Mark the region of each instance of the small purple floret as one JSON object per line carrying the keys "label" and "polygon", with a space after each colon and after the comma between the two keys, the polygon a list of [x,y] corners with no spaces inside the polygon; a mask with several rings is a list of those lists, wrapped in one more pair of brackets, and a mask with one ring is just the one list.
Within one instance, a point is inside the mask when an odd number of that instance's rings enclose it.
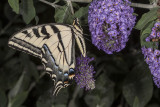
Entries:
{"label": "small purple floret", "polygon": [[75,76],[75,80],[78,86],[79,84],[80,88],[85,88],[87,90],[94,89],[95,87],[95,81],[93,77],[94,72],[95,74],[94,67],[91,65],[89,65],[89,61],[90,63],[93,59],[94,61],[94,58],[90,58],[86,56],[87,57],[83,57],[82,54],[80,58],[79,56],[76,60]]}
{"label": "small purple floret", "polygon": [[153,76],[153,80],[155,84],[159,89],[160,87],[160,78],[154,77]]}

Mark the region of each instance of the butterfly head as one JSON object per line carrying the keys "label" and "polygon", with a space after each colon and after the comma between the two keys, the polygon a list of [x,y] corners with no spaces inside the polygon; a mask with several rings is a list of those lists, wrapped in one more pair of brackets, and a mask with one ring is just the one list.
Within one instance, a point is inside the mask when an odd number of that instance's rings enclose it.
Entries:
{"label": "butterfly head", "polygon": [[79,23],[79,19],[77,18],[75,18],[73,22],[73,26],[74,28],[82,33],[83,29],[81,27]]}

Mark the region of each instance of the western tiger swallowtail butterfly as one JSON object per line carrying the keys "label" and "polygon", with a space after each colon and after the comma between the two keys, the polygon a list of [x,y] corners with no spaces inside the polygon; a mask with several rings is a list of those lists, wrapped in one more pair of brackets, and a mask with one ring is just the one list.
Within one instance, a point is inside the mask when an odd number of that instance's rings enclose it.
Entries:
{"label": "western tiger swallowtail butterfly", "polygon": [[80,50],[80,51],[85,58],[86,54],[86,49],[85,42],[83,37],[82,28],[80,27],[78,19],[74,19],[73,25],[68,25],[53,23],[40,25],[24,29],[13,35],[10,39],[8,43],[9,47],[19,50],[32,55],[41,59],[45,69],[47,73],[49,73],[51,77],[54,82],[54,86],[53,95],[57,95],[57,94],[61,88],[63,88],[67,87],[74,76],[75,60],[75,41],[76,41]]}

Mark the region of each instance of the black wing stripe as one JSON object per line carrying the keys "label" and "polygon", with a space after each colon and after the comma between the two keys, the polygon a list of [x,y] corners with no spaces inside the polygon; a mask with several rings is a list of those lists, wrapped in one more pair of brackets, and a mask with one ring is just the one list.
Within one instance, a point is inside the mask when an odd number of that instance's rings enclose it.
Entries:
{"label": "black wing stripe", "polygon": [[30,45],[31,46],[35,48],[38,48],[40,50],[42,48],[36,47],[37,46],[30,44],[32,43],[29,43],[24,40],[14,37],[14,39],[11,39],[11,41],[15,39],[19,40],[20,41]]}
{"label": "black wing stripe", "polygon": [[59,33],[60,32],[58,28],[56,26],[52,25],[51,27],[54,33]]}
{"label": "black wing stripe", "polygon": [[[9,40],[12,41],[30,50],[38,54],[41,54],[41,49],[37,47],[36,47],[33,45],[25,41],[18,38],[14,37],[14,39]],[[22,49],[21,48],[21,50],[22,50]],[[25,50],[24,49],[24,51],[25,51]]]}
{"label": "black wing stripe", "polygon": [[35,36],[39,38],[40,36],[40,35],[37,28],[33,28],[32,30],[35,35]]}
{"label": "black wing stripe", "polygon": [[27,34],[29,33],[25,30],[26,31],[22,31],[22,33]]}
{"label": "black wing stripe", "polygon": [[59,46],[59,42],[57,47],[59,51],[59,52],[63,52],[62,51]]}
{"label": "black wing stripe", "polygon": [[[66,50],[65,49],[63,42],[62,41],[62,39],[60,33],[58,33],[58,36],[59,42],[61,45],[63,50]],[[64,51],[64,53],[65,59],[68,65],[69,65],[68,62],[66,54],[66,52]]]}
{"label": "black wing stripe", "polygon": [[28,30],[25,30],[21,32],[27,36],[24,38],[29,37],[31,38],[32,36],[31,37],[31,32],[28,32]]}
{"label": "black wing stripe", "polygon": [[[57,34],[59,41],[59,43],[61,44],[63,51],[64,49],[65,51],[65,48],[63,42],[62,43],[62,39],[59,29],[55,26],[51,26],[52,30],[56,33],[58,32],[58,36]],[[69,66],[66,54],[66,52],[64,51],[64,55],[67,63]]]}
{"label": "black wing stripe", "polygon": [[75,42],[75,37],[73,29],[71,27],[72,35],[72,41],[71,54],[71,61],[70,65],[74,63],[73,60],[74,62],[74,56],[76,56],[72,54],[75,54],[73,48],[74,50]]}
{"label": "black wing stripe", "polygon": [[50,34],[46,31],[46,27],[44,25],[41,30],[41,33],[47,36],[44,37],[44,39],[48,39],[50,36]]}
{"label": "black wing stripe", "polygon": [[60,89],[63,88],[64,84],[63,85],[62,81],[57,81],[57,83],[56,83],[54,88],[53,95],[57,95]]}
{"label": "black wing stripe", "polygon": [[29,52],[29,51],[23,49],[10,44],[9,46],[11,46],[13,48],[23,52],[28,53],[31,55],[36,56],[34,57],[39,57],[39,56]]}
{"label": "black wing stripe", "polygon": [[[80,43],[83,44],[81,38],[78,37],[80,41]],[[84,52],[84,47],[82,44],[82,46]]]}

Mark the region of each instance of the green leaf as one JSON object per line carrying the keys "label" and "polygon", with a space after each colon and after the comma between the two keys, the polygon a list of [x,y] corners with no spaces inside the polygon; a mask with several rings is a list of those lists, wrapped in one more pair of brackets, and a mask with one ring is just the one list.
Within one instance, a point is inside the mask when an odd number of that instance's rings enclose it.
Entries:
{"label": "green leaf", "polygon": [[72,4],[73,8],[78,9],[81,7],[75,2],[72,2]]}
{"label": "green leaf", "polygon": [[51,107],[53,103],[54,99],[53,101],[53,96],[51,92],[52,91],[48,92],[50,91],[47,92],[39,97],[36,103],[37,106],[35,107]]}
{"label": "green leaf", "polygon": [[7,105],[7,98],[4,91],[0,90],[0,107],[6,107]]}
{"label": "green leaf", "polygon": [[101,107],[110,107],[112,104],[114,100],[114,84],[105,74],[105,72],[102,76],[101,74],[100,76],[96,81],[96,87],[95,89],[90,92],[92,93],[87,94],[84,99],[85,99],[85,101],[89,107],[95,107],[95,105],[99,105]]}
{"label": "green leaf", "polygon": [[[148,48],[152,48],[150,47],[154,48],[158,48],[158,45],[157,47],[156,42],[146,42],[145,39],[140,39],[144,42],[141,42],[141,46],[143,47],[144,46]],[[144,38],[147,38],[149,35],[150,34],[145,34],[140,37]]]}
{"label": "green leaf", "polygon": [[156,103],[150,104],[145,107],[159,107],[159,103],[158,102]]}
{"label": "green leaf", "polygon": [[154,0],[149,0],[150,4],[156,3],[158,1]]}
{"label": "green leaf", "polygon": [[23,103],[26,99],[28,95],[28,94],[27,90],[26,92],[22,92],[17,94],[13,99],[9,99],[9,102],[8,107],[20,107],[22,105],[20,104],[24,104]]}
{"label": "green leaf", "polygon": [[81,7],[78,11],[75,12],[74,16],[78,18],[82,18],[80,17],[84,16],[88,14],[88,11],[89,5],[85,7]]}
{"label": "green leaf", "polygon": [[34,20],[34,18],[36,15],[35,9],[33,4],[33,0],[22,0],[22,3],[20,5],[20,14],[22,15],[23,19],[27,25],[28,24],[30,23],[33,18]]}
{"label": "green leaf", "polygon": [[19,14],[19,0],[8,0],[9,5],[10,5],[14,12],[17,12],[15,13]]}
{"label": "green leaf", "polygon": [[4,60],[8,60],[7,59],[12,57],[16,52],[15,50],[11,49],[9,49],[9,50],[6,54],[4,58]]}
{"label": "green leaf", "polygon": [[53,107],[66,107],[66,105],[62,104],[58,104]]}
{"label": "green leaf", "polygon": [[133,102],[133,107],[141,107],[139,105],[139,101],[138,97],[135,97],[134,104]]}
{"label": "green leaf", "polygon": [[22,86],[25,73],[26,72],[23,72],[16,84],[13,89],[9,92],[8,97],[9,95],[9,99],[11,99],[17,95],[21,90],[21,86]]}
{"label": "green leaf", "polygon": [[157,9],[159,8],[154,8],[152,9],[148,12],[144,14],[143,15],[139,21],[137,23],[135,27],[136,29],[141,30],[146,26],[149,22],[157,19]]}
{"label": "green leaf", "polygon": [[[88,20],[88,18],[86,18],[88,15],[88,11],[89,5],[85,7],[81,7],[78,11],[75,12],[74,17],[79,18],[81,23],[81,25],[83,25],[87,24]],[[81,20],[84,19],[83,21]],[[82,24],[82,22],[83,22],[83,23]]]}
{"label": "green leaf", "polygon": [[151,47],[154,48],[158,48],[158,45],[157,47],[156,42],[151,42],[153,41],[149,42],[146,42],[146,38],[150,35],[152,28],[154,25],[155,21],[151,22],[146,26],[148,27],[140,32],[142,32],[140,38],[141,42],[141,46],[146,46],[144,47],[151,48]]}
{"label": "green leaf", "polygon": [[34,79],[37,80],[39,79],[39,76],[36,66],[33,62],[29,62],[31,63],[28,63],[27,67],[29,67],[27,69],[28,73],[30,73],[31,77],[32,75]]}
{"label": "green leaf", "polygon": [[153,89],[153,85],[151,75],[147,65],[144,63],[139,63],[141,64],[136,64],[138,65],[134,67],[130,73],[126,76],[123,87],[123,94],[126,100],[130,106],[134,106],[133,105],[135,101],[135,97],[136,95],[139,100],[139,107],[144,107],[148,102],[151,98],[152,97]]}
{"label": "green leaf", "polygon": [[71,24],[73,21],[73,17],[71,13],[70,8],[66,6],[62,6],[61,8],[56,8],[55,11],[55,15],[54,16],[56,23],[66,23]]}

